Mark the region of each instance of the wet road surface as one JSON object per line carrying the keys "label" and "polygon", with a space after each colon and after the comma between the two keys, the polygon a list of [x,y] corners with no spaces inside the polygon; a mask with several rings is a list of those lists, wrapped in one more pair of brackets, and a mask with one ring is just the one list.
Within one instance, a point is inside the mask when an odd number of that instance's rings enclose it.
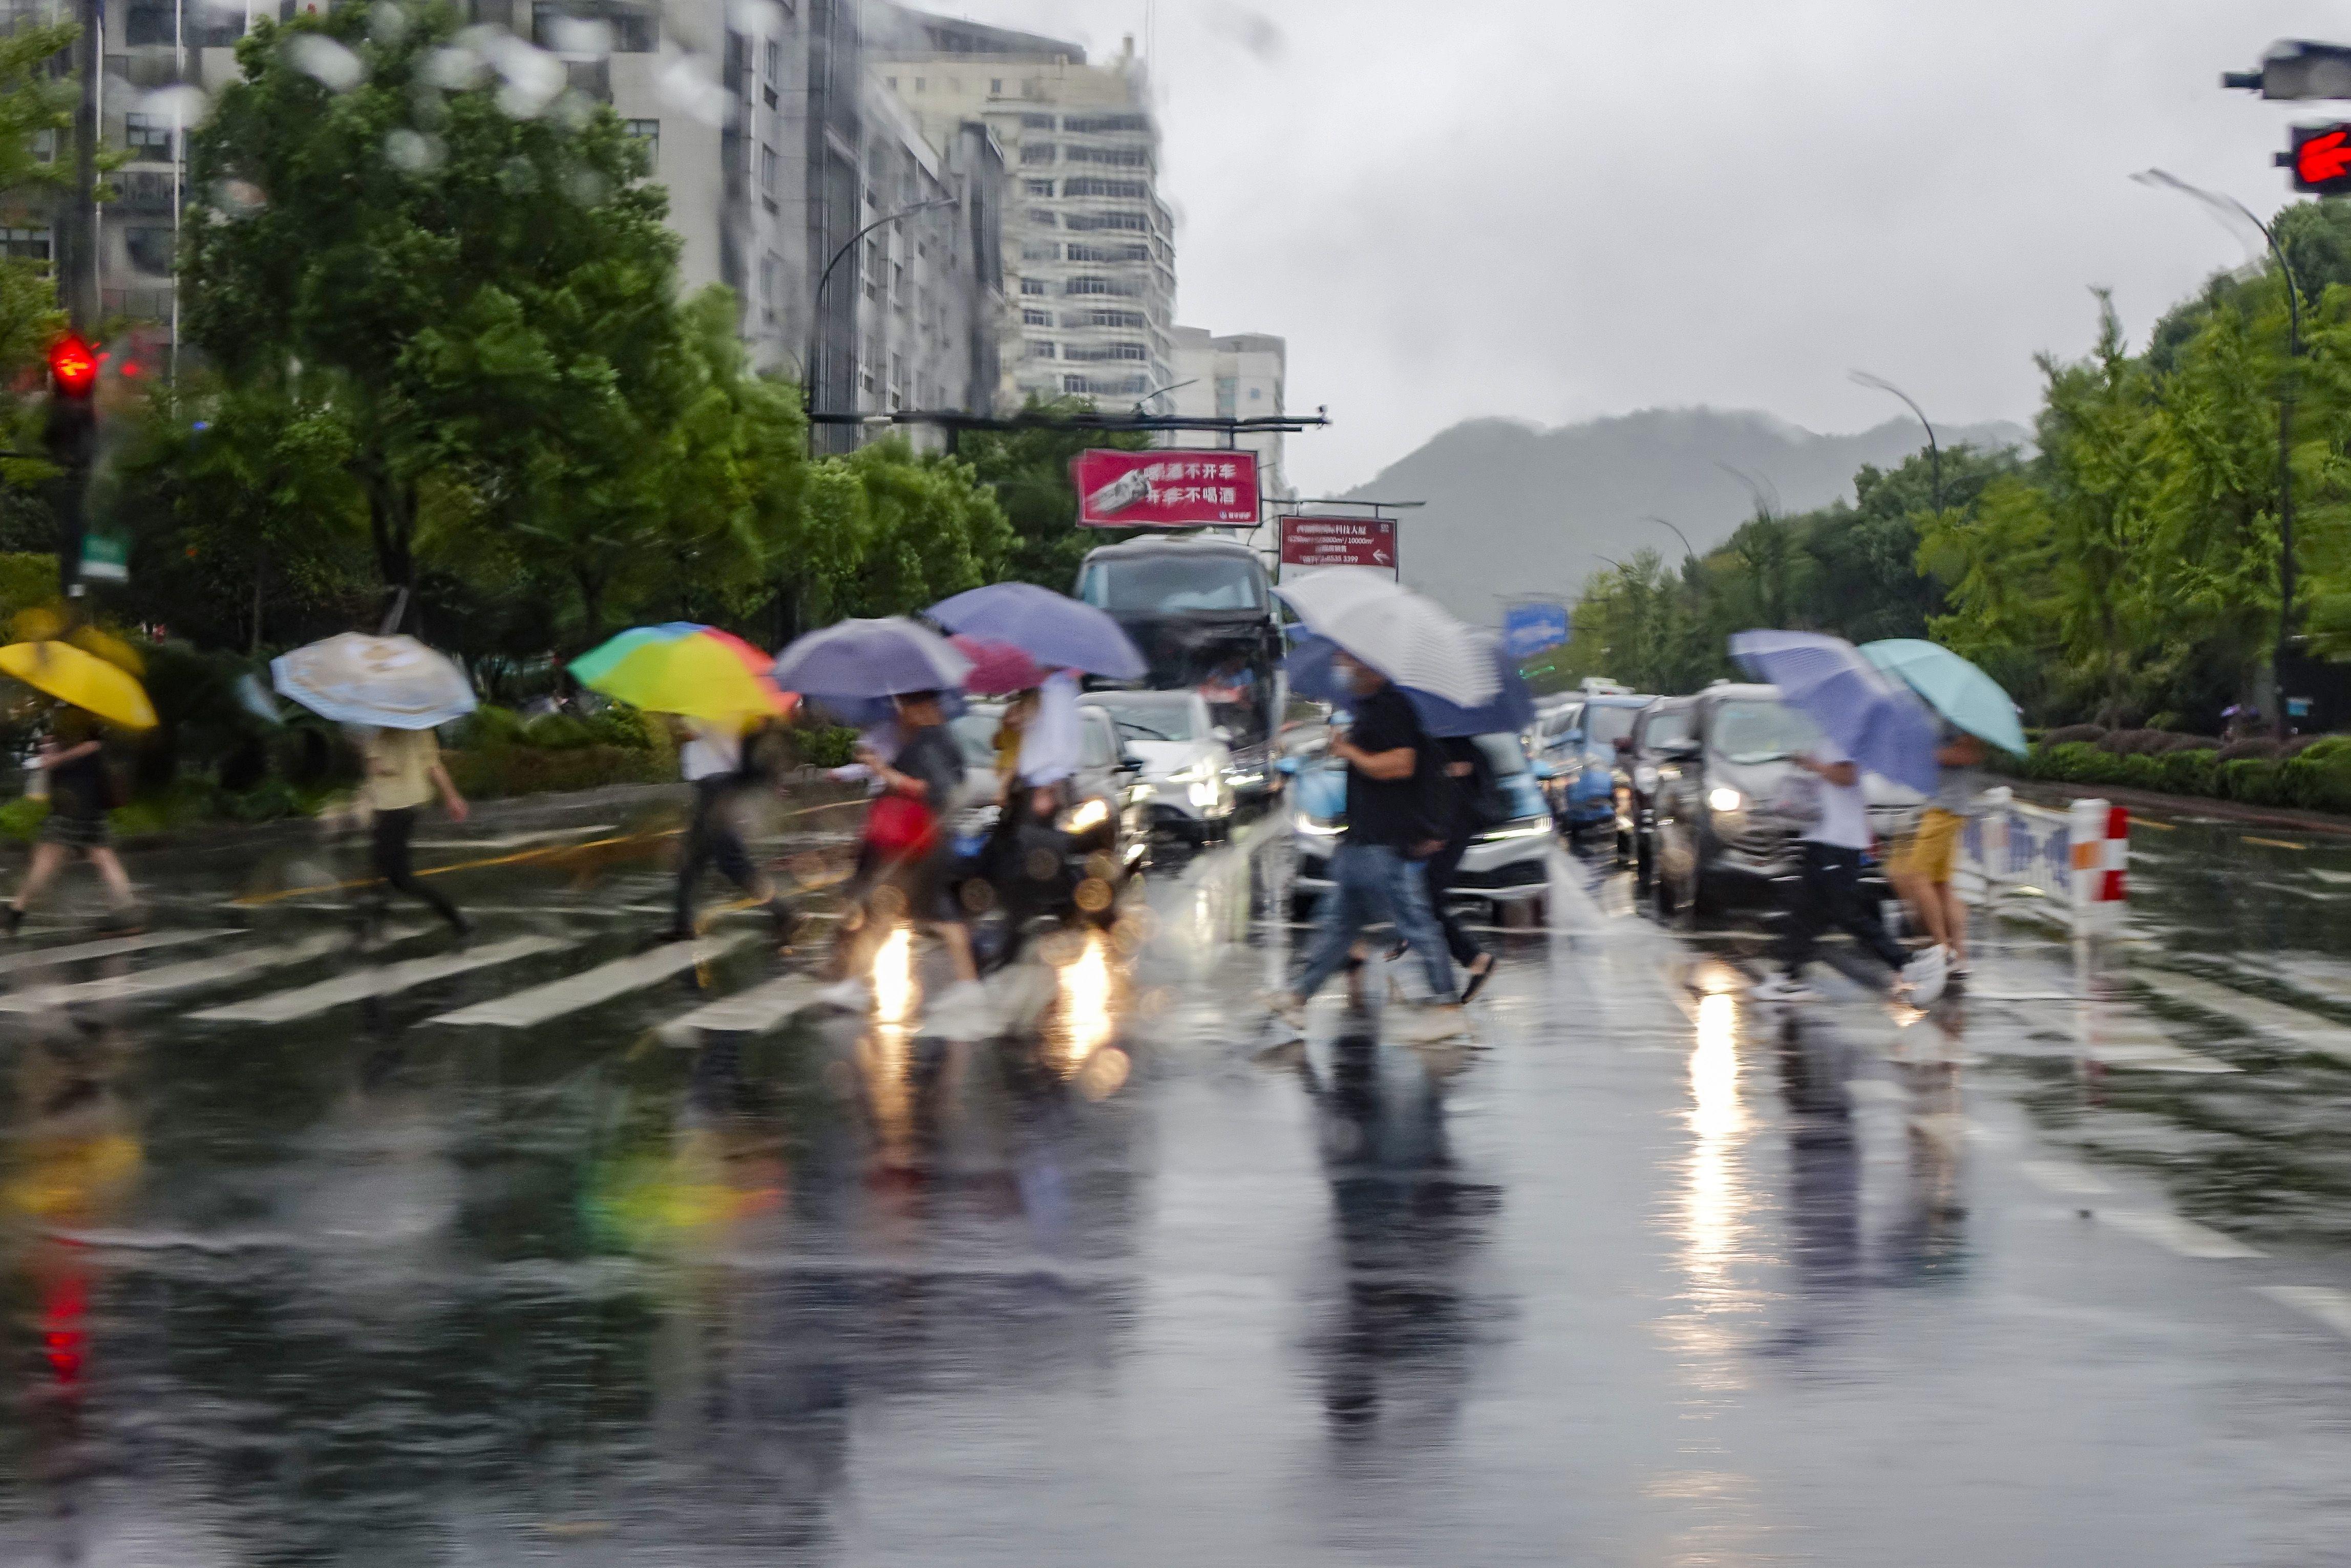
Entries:
{"label": "wet road surface", "polygon": [[[352,958],[323,852],[250,869],[196,857],[149,868],[163,897],[151,938],[94,946],[66,912],[0,959],[0,1563],[2305,1563],[2341,1560],[2351,1518],[2351,845],[2178,820],[2135,835],[2133,929],[2084,975],[2070,943],[2026,920],[1987,932],[1971,990],[1921,1017],[1888,1005],[1850,953],[1823,1005],[1766,1012],[1739,994],[1759,930],[1660,931],[1607,868],[1559,856],[1547,929],[1489,934],[1506,956],[1472,1046],[1405,1049],[1332,991],[1301,1047],[1274,1044],[1248,1001],[1288,960],[1279,839],[1248,840],[1156,871],[1113,941],[1060,946],[1003,1000],[1033,1024],[986,1043],[929,1039],[912,995],[898,1025],[817,1011],[747,915],[721,920],[696,950],[643,948],[664,907],[664,869],[623,822],[554,832],[555,855],[458,833],[427,857],[503,859],[444,882],[481,919],[465,954],[416,916],[367,965]],[[935,955],[913,955],[914,988],[942,980]]]}

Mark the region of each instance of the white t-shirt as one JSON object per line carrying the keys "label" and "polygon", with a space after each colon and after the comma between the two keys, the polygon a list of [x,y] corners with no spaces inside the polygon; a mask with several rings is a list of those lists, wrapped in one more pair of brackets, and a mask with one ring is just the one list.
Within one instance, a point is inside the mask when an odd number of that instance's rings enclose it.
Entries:
{"label": "white t-shirt", "polygon": [[741,731],[699,720],[688,721],[693,737],[678,752],[682,774],[688,782],[731,773],[740,767],[742,741]]}
{"label": "white t-shirt", "polygon": [[[1806,840],[1828,845],[1866,851],[1872,843],[1865,791],[1857,780],[1851,786],[1839,786],[1824,779],[1817,780],[1821,811],[1819,821],[1801,835]],[[1833,741],[1824,737],[1812,749],[1813,759],[1823,764],[1835,764],[1853,760]]]}

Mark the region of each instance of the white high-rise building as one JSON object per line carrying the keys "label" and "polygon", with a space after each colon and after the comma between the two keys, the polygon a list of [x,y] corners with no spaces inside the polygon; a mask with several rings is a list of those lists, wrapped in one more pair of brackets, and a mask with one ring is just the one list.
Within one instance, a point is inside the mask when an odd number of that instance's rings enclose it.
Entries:
{"label": "white high-rise building", "polygon": [[1079,45],[910,11],[877,1],[868,9],[868,68],[909,107],[934,140],[943,127],[976,119],[985,121],[1007,160],[1010,182],[1003,225],[1003,267],[1010,314],[1004,348],[1002,390],[1008,402],[1075,395],[1112,407],[1144,402],[1149,411],[1167,412],[1163,390],[1175,381],[1173,219],[1156,189],[1159,137],[1148,107],[1144,72],[1131,46],[1107,66],[1090,65]]}
{"label": "white high-rise building", "polygon": [[[1281,416],[1285,411],[1286,341],[1280,337],[1255,332],[1216,337],[1207,329],[1179,325],[1174,329],[1173,390],[1164,398],[1165,412],[1190,416],[1249,419]],[[1283,467],[1284,438],[1279,431],[1237,433],[1233,443],[1258,454],[1260,493],[1269,501],[1289,500],[1294,497]],[[1172,433],[1161,439],[1164,445],[1196,445],[1210,438],[1196,433]]]}

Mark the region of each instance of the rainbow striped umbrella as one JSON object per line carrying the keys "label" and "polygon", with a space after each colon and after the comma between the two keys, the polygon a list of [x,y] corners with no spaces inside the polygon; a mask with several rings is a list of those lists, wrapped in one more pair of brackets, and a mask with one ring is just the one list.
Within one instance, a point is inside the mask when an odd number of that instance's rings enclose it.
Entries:
{"label": "rainbow striped umbrella", "polygon": [[570,673],[585,686],[642,709],[709,719],[738,718],[747,715],[788,713],[796,698],[779,690],[768,675],[773,658],[731,633],[699,623],[676,622],[625,631],[569,663]]}

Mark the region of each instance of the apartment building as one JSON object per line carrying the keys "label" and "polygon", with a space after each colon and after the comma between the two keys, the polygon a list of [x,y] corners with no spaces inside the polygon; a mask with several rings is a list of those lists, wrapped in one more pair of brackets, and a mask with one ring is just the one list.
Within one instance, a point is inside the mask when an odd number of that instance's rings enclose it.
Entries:
{"label": "apartment building", "polygon": [[[742,336],[758,368],[809,380],[811,407],[838,412],[993,408],[1001,385],[1000,352],[1010,325],[1002,266],[1008,163],[984,120],[919,118],[865,68],[862,0],[469,0],[478,46],[524,112],[548,112],[566,91],[610,106],[646,144],[681,240],[680,287],[686,292],[717,282],[737,292]],[[105,47],[102,134],[131,159],[112,178],[119,198],[102,210],[96,263],[105,315],[153,323],[167,338],[176,326],[172,267],[183,204],[185,131],[204,100],[236,75],[233,48],[256,15],[289,17],[318,0],[268,0],[256,10],[204,0],[131,0]],[[0,225],[5,253],[54,260],[50,229],[36,212]],[[5,0],[8,15],[46,16],[54,6]]]}
{"label": "apartment building", "polygon": [[1165,388],[1175,380],[1173,215],[1157,193],[1158,135],[1147,101],[1147,81],[1130,41],[1116,60],[1095,67],[1078,45],[914,12],[878,2],[870,6],[870,68],[935,140],[946,127],[980,120],[1002,149],[1012,180],[1003,226],[1003,271],[1013,314],[1004,337],[1002,396],[1013,402],[1070,395],[1165,412]]}
{"label": "apartment building", "polygon": [[[1248,419],[1274,417],[1285,413],[1286,340],[1276,335],[1249,333],[1218,337],[1204,329],[1177,325],[1173,330],[1173,388],[1165,397],[1165,412],[1191,416]],[[1261,494],[1271,501],[1293,497],[1283,465],[1284,439],[1280,432],[1239,432],[1234,444],[1258,454]],[[1205,438],[1196,434],[1178,433],[1163,437],[1162,444],[1196,444]]]}

